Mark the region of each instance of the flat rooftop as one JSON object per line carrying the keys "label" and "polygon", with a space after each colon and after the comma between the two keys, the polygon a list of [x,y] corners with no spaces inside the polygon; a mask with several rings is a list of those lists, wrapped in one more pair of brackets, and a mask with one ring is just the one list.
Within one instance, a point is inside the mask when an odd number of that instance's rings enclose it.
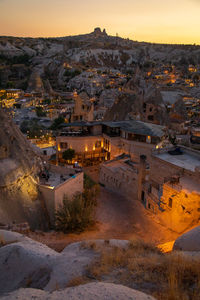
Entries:
{"label": "flat rooftop", "polygon": [[182,190],[186,192],[187,193],[195,193],[200,195],[200,183],[196,181],[195,180],[188,177],[181,177],[180,179],[180,183],[182,187]]}
{"label": "flat rooftop", "polygon": [[105,167],[109,168],[112,172],[116,173],[120,170],[124,171],[128,170],[128,169],[132,171],[134,169],[136,170],[137,169],[137,165],[139,164],[132,162],[126,158],[127,159],[115,160],[109,161],[104,164],[104,168]]}
{"label": "flat rooftop", "polygon": [[40,181],[40,185],[44,185],[52,188],[52,189],[63,183],[71,178],[74,178],[72,177],[76,175],[71,176],[67,175],[65,175],[61,176],[59,173],[55,173],[51,172],[49,174],[49,178],[48,180],[44,178],[43,177]]}
{"label": "flat rooftop", "polygon": [[183,154],[181,155],[172,155],[167,152],[162,153],[158,154],[153,154],[153,156],[157,157],[160,159],[172,164],[190,171],[192,171],[194,172],[196,167],[200,166],[200,153],[199,155],[192,152],[186,151],[185,152],[182,148]]}

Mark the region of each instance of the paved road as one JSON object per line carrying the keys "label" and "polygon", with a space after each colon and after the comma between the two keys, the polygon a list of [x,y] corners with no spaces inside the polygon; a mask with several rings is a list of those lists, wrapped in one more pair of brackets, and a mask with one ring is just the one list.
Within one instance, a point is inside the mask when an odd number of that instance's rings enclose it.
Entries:
{"label": "paved road", "polygon": [[67,245],[73,242],[92,239],[126,239],[131,240],[136,238],[140,238],[148,242],[158,244],[174,240],[178,235],[168,230],[160,224],[158,222],[155,216],[148,212],[139,201],[135,200],[130,201],[118,194],[101,187],[99,196],[98,197],[98,204],[96,214],[97,223],[96,227],[80,234],[66,234],[53,232],[40,235],[36,234],[31,235],[32,238],[48,245],[56,250],[60,251]]}
{"label": "paved road", "polygon": [[150,242],[162,242],[168,240],[174,239],[177,235],[163,227],[156,218],[156,216],[148,212],[138,200],[128,200],[123,196],[108,190],[101,188],[100,194],[98,199],[97,218],[99,222],[99,232],[110,238],[132,239],[138,237]]}

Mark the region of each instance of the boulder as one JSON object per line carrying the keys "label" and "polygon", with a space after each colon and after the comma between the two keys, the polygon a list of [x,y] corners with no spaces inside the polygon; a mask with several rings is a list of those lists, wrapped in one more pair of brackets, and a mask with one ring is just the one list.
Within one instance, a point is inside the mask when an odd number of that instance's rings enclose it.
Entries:
{"label": "boulder", "polygon": [[174,242],[173,250],[190,251],[200,251],[200,226],[199,226],[185,233],[176,239],[175,244]]}
{"label": "boulder", "polygon": [[16,242],[31,241],[31,239],[30,239],[24,235],[21,234],[16,232],[4,230],[0,230],[0,240],[2,244],[7,244]]}
{"label": "boulder", "polygon": [[108,283],[94,282],[96,283],[91,283],[75,287],[67,288],[61,291],[55,291],[51,293],[39,290],[33,289],[20,289],[12,293],[5,295],[0,299],[5,300],[12,300],[16,299],[25,300],[29,299],[48,300],[59,300],[63,299],[72,300],[105,300],[123,300],[127,299],[132,300],[155,300],[155,298],[143,293],[129,288],[124,286]]}
{"label": "boulder", "polygon": [[4,246],[0,248],[0,294],[13,291],[20,288],[37,288],[52,292],[57,289],[64,289],[75,278],[84,276],[88,265],[99,255],[97,250],[98,246],[103,247],[115,246],[124,248],[128,246],[129,241],[113,240],[106,241],[102,240],[93,240],[85,242],[79,242],[68,245],[60,254],[56,252],[45,245],[30,239],[21,234],[4,230],[0,230],[1,241]]}
{"label": "boulder", "polygon": [[119,285],[97,282],[65,289],[74,279],[85,277],[87,268],[99,254],[99,247],[104,249],[107,247],[116,247],[125,248],[129,246],[129,241],[123,240],[93,240],[74,243],[69,245],[59,254],[45,245],[35,241],[18,233],[1,230],[0,233],[4,246],[0,247],[0,294],[3,299],[27,299],[31,298],[38,299],[66,299],[81,299],[86,300],[99,299],[134,299],[149,300],[154,298],[132,289]]}
{"label": "boulder", "polygon": [[8,244],[0,248],[0,294],[7,292],[10,292],[21,287],[44,288],[50,280],[50,276],[55,261],[59,254],[45,245],[39,243],[27,238],[20,234],[12,232],[0,232],[4,239],[3,242]]}
{"label": "boulder", "polygon": [[63,289],[68,285],[71,280],[78,277],[84,276],[87,267],[93,260],[97,254],[94,250],[88,247],[82,247],[82,242],[74,243],[66,247],[56,259],[56,261],[53,261],[52,270],[49,282],[44,289],[48,291],[53,291],[58,288]]}

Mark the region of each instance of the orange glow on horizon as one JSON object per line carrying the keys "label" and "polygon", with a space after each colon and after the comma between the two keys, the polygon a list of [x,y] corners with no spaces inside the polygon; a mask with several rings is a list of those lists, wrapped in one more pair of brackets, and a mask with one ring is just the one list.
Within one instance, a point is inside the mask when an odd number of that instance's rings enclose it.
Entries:
{"label": "orange glow on horizon", "polygon": [[0,35],[26,37],[54,37],[83,34],[92,32],[95,27],[99,27],[106,28],[108,34],[115,36],[117,32],[120,37],[141,41],[160,43],[200,44],[199,32],[200,22],[199,14],[200,10],[200,3],[196,0],[178,0],[175,2],[172,0],[165,2],[158,0],[143,0],[139,1],[133,0],[126,0],[122,2],[119,0],[102,1],[92,0],[87,0],[83,1],[79,0],[69,2],[65,0],[33,0],[0,0],[0,9],[1,13],[0,24]]}

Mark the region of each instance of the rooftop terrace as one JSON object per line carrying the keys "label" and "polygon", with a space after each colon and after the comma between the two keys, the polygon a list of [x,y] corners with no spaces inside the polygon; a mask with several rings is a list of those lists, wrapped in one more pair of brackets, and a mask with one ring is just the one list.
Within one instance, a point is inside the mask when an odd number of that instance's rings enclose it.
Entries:
{"label": "rooftop terrace", "polygon": [[47,178],[41,178],[40,183],[42,185],[48,186],[48,187],[53,189],[54,188],[63,183],[71,178],[72,178],[77,175],[70,176],[68,175],[62,175],[58,173],[51,172],[50,171],[49,176],[48,180]]}
{"label": "rooftop terrace", "polygon": [[153,156],[172,164],[190,171],[195,172],[195,168],[198,167],[200,167],[200,152],[199,154],[191,150],[186,150],[181,148],[182,152],[182,154],[180,155],[172,155],[168,153],[168,151],[160,153],[158,152],[153,154]]}

